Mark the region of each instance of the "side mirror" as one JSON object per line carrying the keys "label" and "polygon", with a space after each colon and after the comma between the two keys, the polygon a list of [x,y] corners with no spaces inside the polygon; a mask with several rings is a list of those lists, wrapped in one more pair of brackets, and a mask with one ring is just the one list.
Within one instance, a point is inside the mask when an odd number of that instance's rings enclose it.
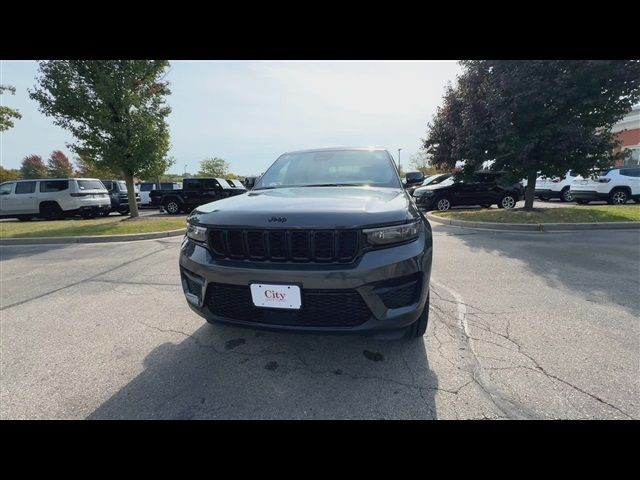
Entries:
{"label": "side mirror", "polygon": [[425,177],[424,176],[421,172],[408,172],[405,176],[406,184],[404,185],[409,186],[414,185],[423,182]]}

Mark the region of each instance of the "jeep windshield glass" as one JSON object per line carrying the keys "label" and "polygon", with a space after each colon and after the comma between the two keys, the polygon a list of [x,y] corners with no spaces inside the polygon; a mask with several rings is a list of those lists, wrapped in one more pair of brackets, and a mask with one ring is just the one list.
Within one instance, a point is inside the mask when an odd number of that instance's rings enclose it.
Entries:
{"label": "jeep windshield glass", "polygon": [[333,150],[329,151],[318,151],[291,153],[280,156],[255,185],[254,190],[294,187],[333,186],[374,186],[381,187],[402,188],[394,166],[386,151],[376,150]]}

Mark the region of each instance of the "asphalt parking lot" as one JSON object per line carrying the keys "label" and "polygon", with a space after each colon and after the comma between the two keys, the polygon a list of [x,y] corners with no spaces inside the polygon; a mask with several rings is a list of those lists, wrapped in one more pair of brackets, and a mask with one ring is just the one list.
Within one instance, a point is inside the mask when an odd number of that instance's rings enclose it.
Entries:
{"label": "asphalt parking lot", "polygon": [[207,324],[187,307],[179,283],[177,259],[181,238],[123,243],[0,247],[0,332],[1,358],[0,419],[348,419],[434,419],[528,418],[607,419],[640,418],[640,231],[604,231],[511,233],[469,230],[434,224],[434,258],[429,329],[422,340],[410,342],[377,340],[365,337],[325,336],[274,333]]}

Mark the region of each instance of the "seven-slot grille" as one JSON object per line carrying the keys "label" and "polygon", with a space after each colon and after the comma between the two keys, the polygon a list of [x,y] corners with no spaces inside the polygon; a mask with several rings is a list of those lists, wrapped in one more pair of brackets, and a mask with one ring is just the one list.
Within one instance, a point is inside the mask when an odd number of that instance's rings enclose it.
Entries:
{"label": "seven-slot grille", "polygon": [[240,260],[283,262],[293,262],[348,263],[354,260],[360,248],[360,232],[356,230],[287,230],[243,229],[209,229],[209,243],[216,257]]}

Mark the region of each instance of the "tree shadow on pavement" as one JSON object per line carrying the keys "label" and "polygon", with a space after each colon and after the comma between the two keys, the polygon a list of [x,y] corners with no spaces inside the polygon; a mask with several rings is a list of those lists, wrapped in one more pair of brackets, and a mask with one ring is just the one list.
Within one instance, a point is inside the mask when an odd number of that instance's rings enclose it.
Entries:
{"label": "tree shadow on pavement", "polygon": [[523,263],[522,281],[527,282],[528,271],[541,278],[553,288],[562,288],[578,292],[587,301],[596,303],[605,302],[613,303],[637,315],[640,309],[640,230],[590,230],[566,232],[529,232],[523,233],[495,231],[485,231],[455,227],[445,227],[448,233],[454,235],[467,245],[472,251],[482,251],[518,260]]}
{"label": "tree shadow on pavement", "polygon": [[434,394],[438,384],[435,374],[430,370],[423,339],[408,341],[382,341],[367,337],[294,334],[253,330],[217,324],[206,324],[178,343],[164,343],[149,353],[144,360],[144,370],[91,414],[88,419],[339,419],[436,418]]}

